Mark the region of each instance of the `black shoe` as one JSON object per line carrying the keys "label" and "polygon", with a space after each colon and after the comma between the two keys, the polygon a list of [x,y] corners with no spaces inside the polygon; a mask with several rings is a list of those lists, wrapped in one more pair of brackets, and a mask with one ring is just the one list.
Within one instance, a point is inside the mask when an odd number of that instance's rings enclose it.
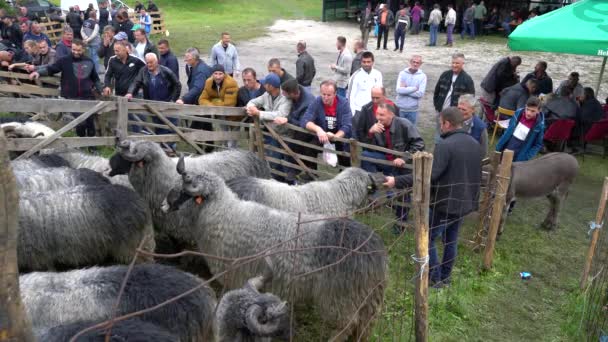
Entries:
{"label": "black shoe", "polygon": [[403,53],[403,50],[402,49],[398,52]]}
{"label": "black shoe", "polygon": [[380,47],[377,47],[376,50],[380,50]]}
{"label": "black shoe", "polygon": [[400,48],[396,48],[392,51],[396,51]]}

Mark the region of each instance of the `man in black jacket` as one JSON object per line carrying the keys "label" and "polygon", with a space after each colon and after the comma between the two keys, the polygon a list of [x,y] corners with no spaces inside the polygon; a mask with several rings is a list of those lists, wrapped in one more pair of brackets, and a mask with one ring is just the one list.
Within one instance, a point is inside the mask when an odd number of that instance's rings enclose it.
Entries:
{"label": "man in black jacket", "polygon": [[[141,68],[134,82],[131,84],[125,97],[130,99],[142,88],[144,99],[149,100],[168,102],[174,102],[179,98],[181,91],[181,83],[175,74],[167,68],[159,64],[157,55],[153,53],[149,53],[145,56],[146,68]],[[156,134],[171,134],[171,129],[157,128],[155,130]],[[167,118],[176,126],[179,120],[176,118]],[[153,121],[158,124],[165,124],[159,119],[154,116]]]}
{"label": "man in black jacket", "polygon": [[535,79],[537,82],[537,89],[533,95],[537,96],[541,94],[548,94],[553,93],[553,85],[552,78],[546,73],[547,67],[547,63],[544,61],[539,61],[536,65],[533,72],[527,74],[521,82],[521,84],[525,84],[529,79]]}
{"label": "man in black jacket", "polygon": [[[464,54],[460,53],[456,53],[452,55],[451,69],[442,73],[436,85],[434,92],[433,101],[435,109],[438,113],[444,109],[450,107],[457,107],[459,96],[463,94],[475,94],[475,87],[473,79],[463,70],[465,62]],[[436,125],[437,123],[437,129],[435,139],[437,143],[440,139],[439,124],[439,117],[437,116]]]}
{"label": "man in black jacket", "polygon": [[74,37],[76,39],[81,39],[81,29],[84,21],[81,12],[76,8],[78,7],[70,7],[69,13],[67,15],[65,20],[67,25],[71,27],[73,31]]}
{"label": "man in black jacket", "polygon": [[175,102],[179,104],[189,104],[196,105],[198,104],[198,100],[204,88],[206,80],[212,75],[211,69],[200,57],[200,53],[198,49],[193,47],[186,50],[184,57],[187,78],[188,92],[178,100]]}
{"label": "man in black jacket", "polygon": [[115,18],[117,20],[113,23],[116,32],[124,32],[127,36],[128,41],[134,45],[135,41],[133,30],[134,23],[130,20],[126,11],[118,13]]}
{"label": "man in black jacket", "polygon": [[20,49],[22,49],[23,37],[23,33],[20,28],[16,21],[16,17],[12,16],[5,16],[0,23],[0,33],[1,39],[0,43],[4,44],[5,46]]}
{"label": "man in black jacket", "polygon": [[296,77],[298,84],[302,85],[306,90],[311,91],[311,84],[315,76],[316,72],[314,60],[310,54],[306,50],[306,42],[302,41],[299,41],[296,47],[298,55],[298,58],[296,62]]}
{"label": "man in black jacket", "polygon": [[[481,156],[479,143],[462,128],[463,118],[462,112],[455,107],[448,107],[440,113],[440,127],[443,139],[435,145],[431,175],[430,226],[429,262],[431,283],[438,287],[449,284],[451,272],[457,253],[458,232],[464,216],[478,208],[479,187],[481,180]],[[411,174],[397,177],[387,177],[384,186],[402,189],[413,185],[413,178]],[[441,237],[444,245],[443,261],[439,264],[435,241]]]}
{"label": "man in black jacket", "polygon": [[[100,95],[102,91],[102,85],[99,77],[95,69],[95,65],[91,59],[85,55],[85,50],[83,42],[79,40],[72,41],[71,54],[58,59],[55,63],[38,67],[30,74],[30,78],[34,79],[40,76],[46,76],[61,73],[61,79],[60,84],[61,92],[61,96],[67,99],[90,100],[95,100],[94,88]],[[95,136],[94,116],[90,116],[85,121],[76,127],[76,132],[79,137],[91,136]]]}
{"label": "man in black jacket", "polygon": [[516,69],[521,63],[521,58],[517,56],[503,58],[493,65],[482,81],[481,84],[482,97],[489,103],[498,103],[500,94],[502,90],[515,84],[518,82],[518,78]]}
{"label": "man in black jacket", "polygon": [[534,79],[530,79],[524,84],[518,83],[509,87],[505,89],[501,92],[500,97],[499,108],[505,109],[509,111],[516,111],[517,109],[524,108],[529,97],[536,92],[537,85],[537,81]]}
{"label": "man in black jacket", "polygon": [[265,93],[265,89],[257,79],[256,71],[252,68],[245,68],[241,73],[242,79],[244,85],[238,89],[237,98],[237,107],[245,107],[249,101],[262,95]]}

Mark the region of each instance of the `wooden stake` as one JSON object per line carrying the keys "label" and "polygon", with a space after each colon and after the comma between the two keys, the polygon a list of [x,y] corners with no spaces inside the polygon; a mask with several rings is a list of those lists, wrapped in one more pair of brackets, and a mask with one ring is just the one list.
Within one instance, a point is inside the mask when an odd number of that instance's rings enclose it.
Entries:
{"label": "wooden stake", "polygon": [[415,230],[417,270],[415,300],[415,334],[417,342],[424,342],[428,341],[428,300],[429,256],[428,252],[429,244],[429,222],[430,182],[433,161],[433,157],[430,153],[424,152],[416,152],[413,157],[414,176],[413,189],[413,204],[415,223]]}
{"label": "wooden stake", "polygon": [[3,133],[0,129],[0,341],[20,341],[29,342],[34,341],[29,321],[26,316],[20,295],[18,265],[17,261],[18,219],[18,209],[19,201],[15,178],[11,169],[7,149],[7,142]]}
{"label": "wooden stake", "polygon": [[474,249],[478,250],[481,246],[482,242],[482,238],[485,228],[486,228],[484,224],[487,217],[487,211],[489,210],[491,201],[491,195],[495,188],[494,186],[498,169],[500,162],[501,157],[501,153],[495,151],[490,158],[490,165],[491,167],[490,174],[486,183],[486,189],[482,195],[481,203],[479,210],[479,224],[477,233],[474,239]]}
{"label": "wooden stake", "polygon": [[264,137],[261,126],[259,117],[255,116],[254,119],[254,126],[256,138],[256,145],[258,157],[263,160],[265,160],[264,145]]}
{"label": "wooden stake", "polygon": [[187,143],[191,146],[200,154],[204,154],[204,152],[191,138],[186,135],[177,127],[170,121],[161,113],[155,109],[150,105],[146,104],[145,106],[148,111],[153,114],[157,116],[164,124],[168,126],[181,138]]}
{"label": "wooden stake", "polygon": [[354,139],[350,138],[352,139],[349,139],[350,150],[351,164],[352,167],[360,167],[360,163],[361,163],[359,151],[358,141]]}
{"label": "wooden stake", "polygon": [[104,108],[108,104],[105,102],[99,102],[98,104],[88,111],[82,114],[72,121],[65,126],[60,129],[50,136],[39,143],[31,149],[15,159],[25,159],[30,157],[34,154],[39,151],[46,146],[60,137],[65,133],[78,125],[83,122],[92,115],[98,112]]}
{"label": "wooden stake", "polygon": [[[604,229],[607,227],[602,227],[594,229],[589,247],[586,258],[582,277],[580,285],[581,289],[583,289],[586,287],[594,256],[597,244],[598,238],[599,240],[600,229]],[[601,225],[605,222],[602,222],[604,215],[608,199],[608,176],[604,180],[603,188],[595,219],[595,223]]]}
{"label": "wooden stake", "polygon": [[490,227],[489,229],[484,252],[483,265],[483,269],[488,270],[492,267],[493,257],[497,234],[501,223],[501,218],[503,214],[503,210],[506,203],[506,196],[510,182],[512,162],[514,153],[510,150],[504,150],[502,160],[499,170],[496,189],[492,209]]}

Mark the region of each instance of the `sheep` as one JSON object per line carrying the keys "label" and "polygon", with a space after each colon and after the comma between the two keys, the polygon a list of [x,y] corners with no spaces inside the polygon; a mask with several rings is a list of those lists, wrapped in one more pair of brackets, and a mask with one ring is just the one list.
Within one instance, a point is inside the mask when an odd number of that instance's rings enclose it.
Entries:
{"label": "sheep", "polygon": [[[44,272],[35,272],[20,276],[19,280],[23,303],[27,314],[33,324],[34,330],[43,330],[62,325],[72,324],[80,321],[99,322],[110,319],[114,314],[114,306],[120,290],[121,284],[127,272],[128,266],[95,267],[60,273]],[[216,306],[215,293],[197,277],[172,267],[156,264],[138,264],[133,267],[116,313],[119,316],[152,307],[199,286],[196,291],[171,303],[137,317],[143,321],[148,322],[177,336],[180,341],[210,341],[214,335],[213,313]]]}
{"label": "sheep", "polygon": [[272,279],[271,269],[266,275],[250,279],[243,288],[227,292],[221,299],[217,307],[216,312],[217,342],[270,342],[272,338],[279,338],[283,340],[290,340],[290,323],[287,305],[276,296],[272,294],[260,293],[261,288]]}
{"label": "sheep", "polygon": [[[147,141],[132,142],[128,140],[120,140],[117,144],[120,164],[128,163],[119,167],[124,170],[129,170],[129,180],[135,189],[150,207],[157,234],[159,240],[164,241],[172,240],[183,248],[191,248],[193,239],[189,235],[185,235],[183,229],[180,234],[176,233],[176,227],[180,226],[183,220],[179,212],[166,213],[161,210],[162,203],[173,188],[181,184],[181,179],[176,170],[176,162],[169,158],[158,144]],[[221,178],[228,179],[240,176],[250,176],[270,178],[270,170],[267,163],[256,156],[252,153],[238,150],[228,150],[199,156],[187,158],[190,166],[197,170],[205,170],[217,173]],[[170,251],[171,247],[166,251]]]}
{"label": "sheep", "polygon": [[312,182],[298,186],[291,186],[277,181],[258,179],[251,177],[240,177],[227,181],[226,185],[242,200],[253,201],[277,209],[294,212],[300,212],[308,214],[343,215],[349,215],[364,205],[370,193],[376,192],[377,186],[383,182],[385,178],[375,180],[373,176],[362,169],[353,167],[346,169],[330,180]]}
{"label": "sheep", "polygon": [[[169,203],[165,210],[178,208],[184,222],[179,229],[196,239],[198,249],[208,254],[226,258],[239,258],[268,252],[273,264],[273,292],[282,297],[291,294],[295,304],[299,302],[312,302],[324,318],[335,325],[341,340],[354,333],[364,339],[369,332],[370,321],[378,314],[383,301],[384,288],[387,274],[387,257],[383,241],[370,227],[350,219],[323,219],[318,216],[302,215],[302,223],[298,224],[298,214],[281,211],[253,202],[239,200],[219,176],[209,172],[186,173],[183,158],[177,165],[177,170],[182,176],[182,192],[178,199]],[[220,280],[226,288],[233,289],[258,272],[261,263],[253,261],[246,263]],[[208,258],[207,262],[213,275],[226,270],[231,264],[214,258]],[[297,253],[288,251],[298,249]]]}
{"label": "sheep", "polygon": [[109,180],[97,172],[87,169],[74,169],[66,167],[61,167],[57,168],[47,168],[28,171],[15,171],[14,173],[17,181],[18,187],[21,192],[42,192],[66,189],[80,185],[101,186],[110,184]]}
{"label": "sheep", "polygon": [[[158,342],[174,342],[179,341],[179,338],[165,329],[150,323],[136,319],[130,319],[122,321],[116,322],[111,329],[110,342],[147,342],[151,341]],[[42,329],[34,333],[38,341],[51,342],[65,342],[69,340],[81,331],[98,323],[89,321],[81,321],[73,323],[59,326],[48,329]],[[91,342],[104,342],[107,330],[97,330],[86,333],[76,341],[82,342],[84,341]]]}
{"label": "sheep", "polygon": [[27,171],[35,169],[45,168],[60,167],[70,167],[67,161],[61,157],[57,155],[50,154],[48,155],[35,155],[30,157],[30,158],[11,161],[11,165],[14,171]]}
{"label": "sheep", "polygon": [[28,121],[29,122],[12,122],[0,124],[0,129],[4,130],[8,137],[19,138],[43,138],[48,137],[55,133],[55,130],[41,123]]}
{"label": "sheep", "polygon": [[119,185],[107,185],[105,186],[78,186],[71,189],[49,192],[24,192],[20,194],[18,247],[18,258],[20,270],[30,271],[55,269],[57,267],[74,267],[95,265],[110,261],[121,263],[129,263],[134,255],[135,250],[144,236],[150,235],[144,248],[150,251],[154,250],[153,228],[149,212],[145,204],[135,192]]}

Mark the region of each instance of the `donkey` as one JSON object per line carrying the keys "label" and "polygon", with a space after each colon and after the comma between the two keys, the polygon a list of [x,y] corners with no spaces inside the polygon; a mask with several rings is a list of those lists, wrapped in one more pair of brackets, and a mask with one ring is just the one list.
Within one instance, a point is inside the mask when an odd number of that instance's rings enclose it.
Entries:
{"label": "donkey", "polygon": [[510,205],[517,198],[533,198],[542,196],[546,196],[549,200],[550,206],[549,212],[540,227],[549,230],[554,230],[558,225],[558,215],[563,201],[566,197],[570,186],[573,182],[578,172],[579,167],[578,162],[575,157],[566,153],[549,153],[539,158],[523,162],[517,162],[513,163],[510,183],[506,198],[506,204],[503,211],[499,233],[503,232],[506,218]]}

